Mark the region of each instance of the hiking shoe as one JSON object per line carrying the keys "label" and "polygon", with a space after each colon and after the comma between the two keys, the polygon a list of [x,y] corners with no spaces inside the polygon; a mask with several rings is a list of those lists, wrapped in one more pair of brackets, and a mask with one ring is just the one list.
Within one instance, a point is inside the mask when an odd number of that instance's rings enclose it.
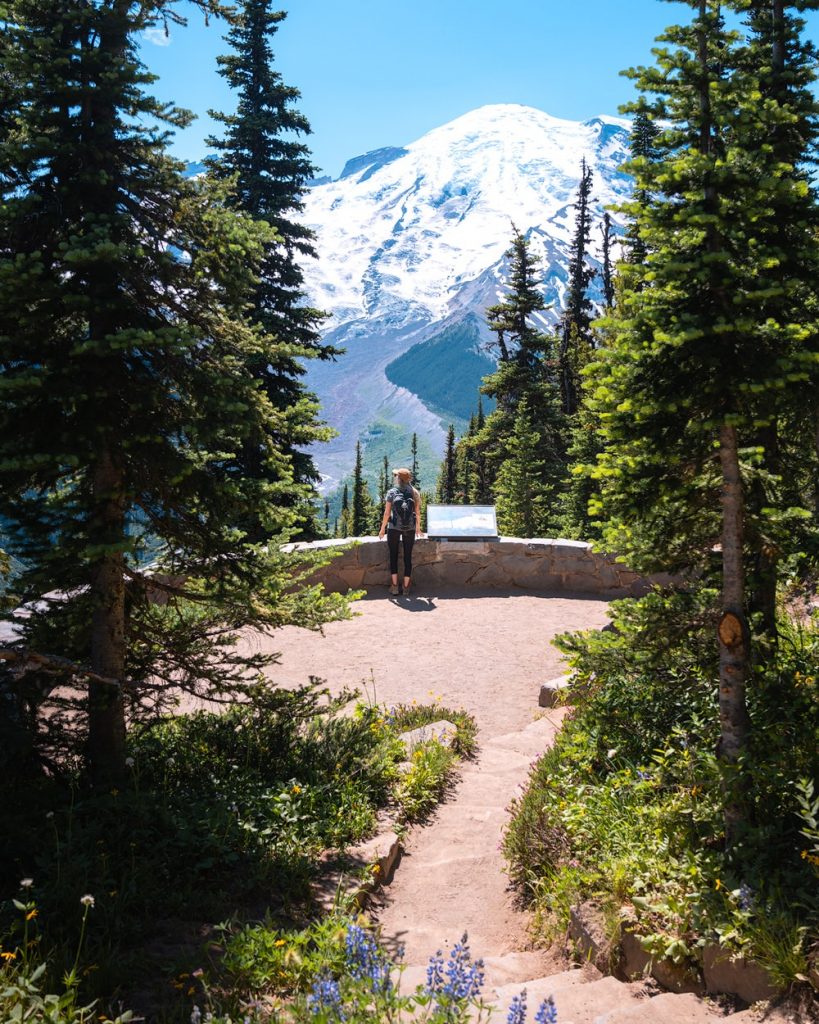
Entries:
{"label": "hiking shoe", "polygon": [[391,584],[389,591],[391,595],[398,595],[400,591],[397,584]]}

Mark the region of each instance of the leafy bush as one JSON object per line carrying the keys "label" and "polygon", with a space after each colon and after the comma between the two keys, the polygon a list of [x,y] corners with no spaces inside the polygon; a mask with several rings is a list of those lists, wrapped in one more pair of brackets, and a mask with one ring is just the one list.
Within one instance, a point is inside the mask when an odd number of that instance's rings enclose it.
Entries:
{"label": "leafy bush", "polygon": [[[268,924],[244,928],[226,936],[223,951],[214,969],[214,980],[205,986],[210,1010],[228,1014],[213,1018],[215,1024],[229,1024],[231,1020],[274,1019],[291,1024],[308,1021],[324,1024],[382,1021],[454,1024],[485,1020],[490,1008],[481,998],[484,981],[483,960],[473,958],[466,934],[445,956],[440,950],[430,957],[425,984],[404,995],[400,987],[401,964],[390,957],[365,919],[340,916],[316,924],[300,932],[277,931]],[[552,999],[546,999],[534,1014],[534,1024],[556,1024],[558,1017]],[[514,1013],[506,1017],[511,1024],[525,1024],[527,1017],[525,991],[514,1001]]]}
{"label": "leafy bush", "polygon": [[431,704],[399,704],[389,709],[388,720],[392,728],[398,733],[423,727],[439,720],[446,720],[456,726],[456,733],[451,747],[459,756],[467,758],[473,756],[477,748],[476,734],[477,728],[474,717],[462,710],[453,709],[435,702]]}
{"label": "leafy bush", "polygon": [[126,1024],[133,1017],[128,1011],[112,1020],[97,1011],[96,1001],[83,1006],[79,999],[79,965],[89,912],[94,905],[93,897],[86,895],[81,898],[82,913],[79,939],[73,966],[64,974],[61,994],[43,991],[47,967],[47,963],[42,957],[37,919],[39,911],[35,902],[28,897],[32,879],[24,879],[21,884],[25,901],[14,899],[13,904],[19,915],[2,939],[0,947],[0,1020],[7,1022],[37,1021],[43,1024],[89,1024],[93,1021],[103,1024]]}
{"label": "leafy bush", "polygon": [[440,801],[450,783],[457,757],[452,749],[433,739],[416,747],[407,768],[396,784],[395,799],[400,811],[400,819],[405,822],[416,822],[424,819]]}
{"label": "leafy bush", "polygon": [[806,952],[819,935],[819,898],[811,849],[816,819],[809,780],[819,778],[819,629],[782,620],[779,644],[757,667],[747,693],[754,734],[743,763],[753,821],[729,856],[724,853],[721,766],[715,753],[719,735],[714,592],[654,594],[613,605],[615,630],[559,637],[574,671],[573,689],[579,702],[552,749],[535,765],[526,791],[515,803],[503,844],[514,882],[531,895],[546,931],[564,926],[571,904],[592,897],[608,908],[630,905],[649,951],[696,963],[705,940],[717,940],[751,954],[785,984],[806,973]]}
{"label": "leafy bush", "polygon": [[[218,921],[272,906],[283,922],[303,919],[310,908],[309,882],[318,869],[320,853],[356,843],[374,831],[377,809],[395,799],[404,747],[397,738],[400,728],[378,707],[351,704],[352,694],[332,699],[316,685],[297,690],[260,692],[252,704],[235,705],[218,714],[199,712],[134,727],[129,738],[128,777],[112,789],[97,790],[67,766],[63,776],[36,779],[25,785],[0,781],[5,826],[0,835],[0,898],[11,899],[22,876],[33,876],[36,898],[48,922],[45,937],[51,952],[42,982],[53,990],[70,966],[78,936],[76,902],[83,893],[95,894],[94,926],[87,951],[93,966],[81,980],[88,997],[108,995],[124,984],[155,984],[156,966],[142,949],[165,926],[173,932],[186,922]],[[444,788],[454,755],[427,751],[401,783],[407,818],[427,810]],[[15,917],[8,904],[0,909],[0,930]],[[179,991],[198,987],[187,978]]]}

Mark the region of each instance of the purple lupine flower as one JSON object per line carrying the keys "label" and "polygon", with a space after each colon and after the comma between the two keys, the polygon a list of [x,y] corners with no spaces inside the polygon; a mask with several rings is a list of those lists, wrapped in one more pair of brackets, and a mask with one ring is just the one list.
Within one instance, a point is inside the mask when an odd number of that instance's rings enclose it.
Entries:
{"label": "purple lupine flower", "polygon": [[311,992],[307,1000],[308,1009],[315,1016],[324,1010],[330,1010],[338,1021],[342,1022],[346,1020],[343,1010],[342,999],[338,983],[335,979],[325,975],[313,984]]}
{"label": "purple lupine flower", "polygon": [[483,965],[483,960],[479,959],[473,962],[468,943],[468,937],[465,932],[460,942],[455,944],[450,952],[449,957],[444,968],[446,980],[442,990],[443,994],[452,999],[471,999],[479,994],[484,982]]}
{"label": "purple lupine flower", "polygon": [[444,975],[443,971],[444,963],[442,952],[440,949],[429,959],[429,964],[427,968],[427,980],[426,989],[429,994],[439,993],[442,989],[444,984]]}
{"label": "purple lupine flower", "polygon": [[345,942],[348,972],[354,980],[368,980],[372,993],[387,992],[391,987],[390,971],[391,966],[379,948],[374,938],[369,932],[357,925],[349,925],[347,931]]}
{"label": "purple lupine flower", "polygon": [[738,904],[741,910],[748,912],[753,911],[756,903],[752,889],[746,883],[742,883],[738,892]]}
{"label": "purple lupine flower", "polygon": [[526,1000],[526,989],[523,989],[519,996],[516,996],[512,999],[507,1016],[507,1024],[526,1024],[527,1007]]}
{"label": "purple lupine flower", "polygon": [[557,1024],[558,1020],[556,1007],[553,998],[550,996],[543,1001],[536,1013],[534,1019],[534,1024]]}

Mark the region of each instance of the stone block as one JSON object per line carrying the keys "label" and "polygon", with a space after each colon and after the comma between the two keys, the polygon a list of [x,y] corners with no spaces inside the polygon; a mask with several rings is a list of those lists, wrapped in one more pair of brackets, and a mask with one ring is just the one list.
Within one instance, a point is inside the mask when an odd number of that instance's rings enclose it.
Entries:
{"label": "stone block", "polygon": [[355,862],[370,868],[373,877],[371,883],[367,879],[367,885],[389,884],[402,854],[402,847],[400,841],[393,831],[388,831],[380,834],[350,850],[349,857]]}
{"label": "stone block", "polygon": [[606,974],[610,973],[610,969],[614,953],[613,944],[607,932],[605,916],[600,908],[592,902],[586,902],[570,909],[570,919],[566,937],[582,960],[592,963],[597,969]]}
{"label": "stone block", "polygon": [[570,679],[570,675],[563,675],[541,684],[538,703],[540,707],[551,708],[562,702],[562,699],[566,694]]}
{"label": "stone block", "polygon": [[616,973],[622,980],[631,981],[645,977],[650,971],[651,957],[644,949],[638,935],[633,931],[626,929],[621,933],[620,944],[620,959]]}
{"label": "stone block", "polygon": [[669,991],[677,994],[690,993],[700,996],[705,994],[705,987],[701,978],[694,968],[685,964],[678,964],[669,959],[652,960],[650,971],[652,975],[659,984]]}
{"label": "stone block", "polygon": [[774,998],[779,993],[767,971],[758,964],[740,955],[734,954],[716,944],[710,944],[705,947],[703,954],[703,964],[706,992],[713,994],[721,993],[735,995],[747,1004]]}
{"label": "stone block", "polygon": [[425,743],[435,740],[445,746],[451,746],[457,732],[456,725],[446,720],[439,720],[400,734],[399,738],[404,744],[409,754],[417,747]]}
{"label": "stone block", "polygon": [[470,585],[495,589],[501,589],[510,588],[516,585],[510,576],[504,561],[492,561],[485,565],[478,566],[470,579]]}

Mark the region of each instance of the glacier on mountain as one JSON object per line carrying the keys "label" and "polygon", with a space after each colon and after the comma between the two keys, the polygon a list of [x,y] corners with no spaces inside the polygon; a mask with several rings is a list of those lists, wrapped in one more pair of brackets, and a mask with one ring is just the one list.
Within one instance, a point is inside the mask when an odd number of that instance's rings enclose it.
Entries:
{"label": "glacier on mountain", "polygon": [[[313,186],[305,198],[304,222],[316,233],[319,259],[303,265],[310,302],[334,314],[326,334],[348,352],[335,363],[311,364],[307,384],[320,396],[325,419],[340,432],[334,440],[313,452],[328,489],[351,469],[356,439],[369,436],[371,424],[382,420],[402,427],[404,440],[385,453],[393,463],[408,461],[409,438],[414,430],[435,453],[442,450],[447,422],[462,426],[463,389],[476,390],[479,381],[460,374],[456,345],[448,344],[452,393],[462,397],[448,409],[437,386],[434,401],[404,387],[386,367],[413,347],[428,344],[456,325],[478,322],[483,342],[489,339],[484,323],[485,307],[503,297],[512,224],[528,236],[542,265],[544,297],[553,306],[541,316],[544,328],[556,322],[564,293],[581,162],[584,158],[594,174],[592,258],[598,253],[603,209],[629,197],[631,180],[619,169],[629,154],[629,121],[602,115],[583,122],[564,121],[525,105],[503,104],[480,107],[402,147],[386,147],[348,161],[340,179]],[[463,332],[465,351],[475,347],[474,330]],[[471,360],[469,373],[478,373],[479,361]]]}

